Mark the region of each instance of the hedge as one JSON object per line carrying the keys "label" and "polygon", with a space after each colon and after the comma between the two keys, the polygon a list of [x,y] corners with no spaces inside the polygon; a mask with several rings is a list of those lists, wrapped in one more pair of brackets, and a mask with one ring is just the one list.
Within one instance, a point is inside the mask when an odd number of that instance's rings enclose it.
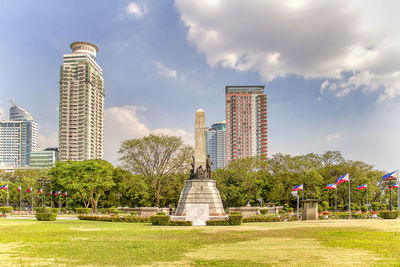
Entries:
{"label": "hedge", "polygon": [[147,218],[136,216],[121,216],[123,217],[117,216],[107,216],[89,215],[78,215],[78,218],[81,220],[101,221],[112,222],[119,222],[138,223],[145,223],[149,222],[149,219]]}
{"label": "hedge", "polygon": [[170,221],[169,224],[169,226],[191,226],[193,225],[192,222],[193,221]]}
{"label": "hedge", "polygon": [[3,214],[7,214],[11,212],[12,210],[13,212],[13,207],[0,207],[0,212]]}
{"label": "hedge", "polygon": [[[46,213],[58,213],[59,209],[58,208],[54,208],[46,207]],[[43,213],[43,207],[36,207],[35,206],[34,211],[37,213]]]}
{"label": "hedge", "polygon": [[164,215],[153,215],[155,216],[151,216],[150,218],[152,225],[165,226],[169,225],[170,220],[170,216]]}
{"label": "hedge", "polygon": [[397,211],[380,211],[379,213],[379,217],[383,218],[384,219],[395,219],[399,216],[399,212]]}
{"label": "hedge", "polygon": [[75,212],[79,214],[88,214],[92,213],[92,209],[90,208],[75,208]]}
{"label": "hedge", "polygon": [[206,225],[209,226],[228,226],[229,224],[228,220],[208,220],[210,221],[206,221]]}
{"label": "hedge", "polygon": [[36,219],[40,221],[55,221],[57,216],[57,213],[36,213]]}
{"label": "hedge", "polygon": [[236,215],[230,214],[228,220],[212,220],[206,221],[206,225],[208,226],[212,226],[229,225],[233,226],[236,225],[241,225],[242,221],[242,215]]}

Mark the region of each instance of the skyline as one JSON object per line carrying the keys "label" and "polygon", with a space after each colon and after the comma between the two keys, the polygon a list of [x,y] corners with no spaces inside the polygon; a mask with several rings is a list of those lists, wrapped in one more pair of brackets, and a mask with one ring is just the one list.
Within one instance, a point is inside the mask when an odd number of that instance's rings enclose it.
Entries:
{"label": "skyline", "polygon": [[384,5],[370,1],[325,1],[321,3],[310,1],[253,1],[242,6],[240,1],[210,1],[199,2],[193,1],[89,1],[82,3],[77,1],[61,2],[43,1],[39,3],[17,1],[1,3],[0,23],[11,27],[0,27],[3,38],[0,51],[3,60],[0,64],[0,105],[1,119],[7,119],[8,102],[12,99],[31,113],[39,125],[39,144],[41,149],[57,146],[59,73],[63,55],[69,53],[69,45],[76,41],[87,41],[99,47],[97,62],[102,66],[105,83],[105,159],[115,164],[120,141],[153,133],[167,133],[182,136],[186,142],[193,144],[195,111],[200,107],[206,111],[206,126],[225,119],[225,85],[264,85],[268,100],[268,156],[277,153],[291,154],[322,153],[328,150],[341,150],[346,159],[361,160],[387,171],[398,168],[397,150],[400,146],[398,118],[400,114],[399,105],[400,82],[398,18],[395,13],[400,4],[395,1],[387,1]]}

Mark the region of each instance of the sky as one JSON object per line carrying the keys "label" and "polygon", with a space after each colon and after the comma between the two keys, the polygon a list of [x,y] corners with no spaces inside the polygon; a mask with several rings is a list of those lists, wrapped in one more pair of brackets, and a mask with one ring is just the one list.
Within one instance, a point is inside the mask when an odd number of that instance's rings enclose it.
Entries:
{"label": "sky", "polygon": [[271,1],[267,0],[175,0],[134,1],[78,0],[4,1],[0,3],[0,119],[7,119],[10,99],[28,110],[39,124],[39,144],[41,148],[58,146],[59,67],[62,63],[62,56],[71,52],[69,45],[76,41],[88,41],[98,46],[97,61],[102,68],[105,82],[105,159],[118,166],[118,151],[121,141],[154,133],[165,133],[182,137],[185,142],[193,145],[195,111],[200,108],[205,109],[207,126],[225,119],[225,85],[264,85],[268,100],[268,154],[282,153],[295,155],[340,150],[346,159],[366,161],[378,169],[390,171],[400,168],[398,152],[400,147],[400,54],[399,1],[345,0],[328,0],[324,1],[302,0]]}

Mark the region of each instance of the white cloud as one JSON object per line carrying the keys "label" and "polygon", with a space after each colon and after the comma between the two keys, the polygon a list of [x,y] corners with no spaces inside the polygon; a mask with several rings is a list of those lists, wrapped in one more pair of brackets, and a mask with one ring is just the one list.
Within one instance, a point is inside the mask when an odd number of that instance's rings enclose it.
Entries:
{"label": "white cloud", "polygon": [[158,70],[158,74],[162,76],[176,78],[178,75],[177,71],[173,69],[171,69],[167,67],[163,64],[160,62],[156,62],[155,64]]}
{"label": "white cloud", "polygon": [[[204,54],[210,66],[220,65],[242,71],[257,71],[266,82],[291,73],[309,78],[327,78],[321,87],[321,94],[327,89],[336,90],[337,97],[343,97],[355,90],[361,89],[367,92],[379,90],[381,93],[380,100],[390,99],[400,94],[400,65],[400,29],[393,26],[399,24],[399,18],[393,10],[399,10],[399,1],[387,1],[383,6],[369,0],[361,1],[332,0],[324,1],[305,0],[297,1],[276,1],[254,0],[245,2],[236,0],[216,0],[207,2],[192,0],[176,0],[175,4],[183,22],[188,28],[187,38],[190,43],[194,44],[198,51]],[[345,72],[354,73],[344,81],[340,75]]]}
{"label": "white cloud", "polygon": [[340,140],[341,136],[339,133],[331,133],[333,134],[328,134],[325,138],[326,141],[331,142],[338,142],[336,141]]}
{"label": "white cloud", "polygon": [[114,164],[118,164],[118,157],[119,159],[118,151],[122,141],[134,138],[139,138],[147,135],[151,133],[157,134],[162,133],[181,137],[187,144],[193,145],[193,135],[190,133],[182,129],[177,129],[163,128],[151,130],[145,125],[144,120],[140,113],[147,110],[143,107],[138,107],[130,105],[131,106],[111,107],[105,110],[105,149],[104,158]]}
{"label": "white cloud", "polygon": [[47,134],[39,133],[38,136],[38,145],[40,150],[42,150],[48,148],[58,147],[58,133],[57,131],[53,131]]}
{"label": "white cloud", "polygon": [[127,6],[126,5],[125,10],[128,15],[132,15],[138,19],[143,18],[144,15],[148,10],[146,6],[147,5],[137,3],[135,2],[129,2]]}

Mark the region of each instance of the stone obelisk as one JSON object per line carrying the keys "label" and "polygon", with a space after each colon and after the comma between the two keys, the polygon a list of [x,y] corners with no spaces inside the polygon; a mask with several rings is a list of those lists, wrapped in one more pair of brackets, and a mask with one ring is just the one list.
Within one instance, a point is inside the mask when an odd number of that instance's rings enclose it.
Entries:
{"label": "stone obelisk", "polygon": [[223,207],[222,201],[219,192],[216,187],[216,182],[211,177],[211,160],[206,155],[206,138],[205,117],[205,113],[202,109],[196,110],[195,127],[195,153],[193,159],[192,168],[190,176],[185,182],[185,186],[181,193],[175,214],[172,219],[177,220],[185,220],[192,221],[194,225],[205,225],[206,220],[215,219],[221,219],[226,217]]}
{"label": "stone obelisk", "polygon": [[204,170],[206,167],[206,137],[205,118],[205,114],[204,110],[200,109],[199,108],[196,112],[195,123],[195,151],[194,155],[195,161],[195,168],[193,169],[197,170],[200,165]]}

